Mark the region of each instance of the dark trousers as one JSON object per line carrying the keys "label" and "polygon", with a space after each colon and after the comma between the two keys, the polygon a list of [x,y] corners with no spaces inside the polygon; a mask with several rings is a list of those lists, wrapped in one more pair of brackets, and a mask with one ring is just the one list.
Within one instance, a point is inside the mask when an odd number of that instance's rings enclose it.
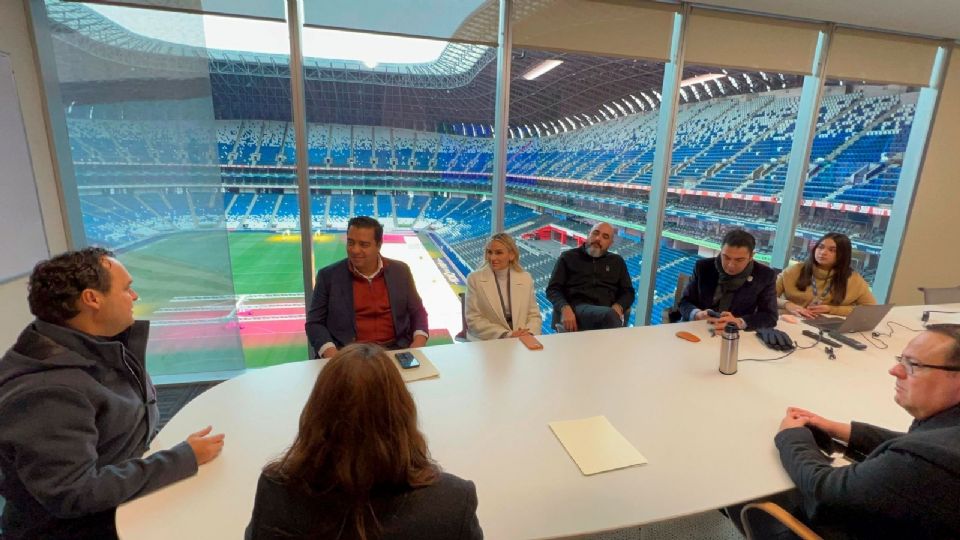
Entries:
{"label": "dark trousers", "polygon": [[623,326],[623,322],[618,314],[610,307],[596,305],[580,304],[573,307],[576,318],[578,330],[589,330],[615,328],[619,328]]}

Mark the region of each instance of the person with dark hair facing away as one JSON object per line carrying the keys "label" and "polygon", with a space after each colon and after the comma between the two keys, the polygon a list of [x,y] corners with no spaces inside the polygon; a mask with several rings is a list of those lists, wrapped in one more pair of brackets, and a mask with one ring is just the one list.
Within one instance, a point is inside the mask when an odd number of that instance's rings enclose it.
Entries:
{"label": "person with dark hair facing away", "polygon": [[317,357],[332,357],[340,347],[353,342],[375,343],[389,349],[415,348],[424,346],[428,338],[428,316],[417,290],[409,267],[401,261],[385,258],[380,255],[383,238],[383,227],[377,220],[366,216],[349,219],[346,244],[347,258],[323,268],[318,273],[306,319],[305,328],[310,344],[316,352]]}
{"label": "person with dark hair facing away", "polygon": [[830,232],[819,239],[810,251],[805,261],[790,266],[779,275],[777,281],[777,291],[779,307],[792,314],[808,318],[814,318],[824,314],[844,316],[849,315],[855,305],[873,305],[877,302],[864,278],[851,267],[852,248],[850,240],[846,235]]}
{"label": "person with dark hair facing away", "polygon": [[159,414],[156,391],[144,366],[149,322],[134,321],[133,304],[138,298],[129,273],[111,252],[97,247],[61,254],[35,266],[28,282],[28,302],[36,319],[23,330],[13,347],[0,359],[0,495],[7,500],[0,524],[5,540],[44,538],[101,539],[116,538],[115,512],[118,505],[195,474],[199,466],[219,456],[224,443],[224,435],[211,435],[209,426],[170,449],[142,458],[158,431]]}
{"label": "person with dark hair facing away", "polygon": [[[907,432],[898,432],[859,422],[841,422],[827,419],[801,408],[789,407],[774,439],[782,464],[797,488],[772,499],[826,538],[856,538],[871,539],[894,538],[927,539],[960,538],[960,515],[957,504],[960,499],[960,324],[929,325],[910,341],[888,371],[895,379],[894,401],[914,418]],[[834,467],[832,458],[822,453],[820,444],[834,446],[833,439],[846,445],[845,455],[854,462],[845,467]],[[762,534],[758,538],[780,537],[780,527],[761,522]]]}
{"label": "person with dark hair facing away", "polygon": [[[756,241],[752,235],[743,229],[732,229],[724,235],[719,256],[702,259],[696,263],[693,274],[684,291],[679,305],[683,321],[705,320],[720,332],[727,323],[733,322],[741,329],[773,328],[778,320],[776,293],[776,271],[753,260]],[[713,311],[717,316],[712,315],[707,311]]]}
{"label": "person with dark hair facing away", "polygon": [[609,223],[599,222],[592,227],[587,240],[582,246],[564,251],[557,260],[546,291],[546,296],[553,305],[555,314],[559,319],[552,322],[567,332],[598,329],[617,328],[625,325],[626,312],[630,309],[635,298],[635,291],[624,258],[608,251],[616,239],[616,231]]}
{"label": "person with dark hair facing away", "polygon": [[472,540],[484,537],[476,513],[478,502],[474,483],[441,471],[431,458],[424,437],[417,427],[417,408],[393,360],[378,345],[354,343],[343,348],[323,366],[300,417],[298,433],[291,447],[263,470],[258,483],[251,519],[246,531],[247,540],[301,539],[386,540],[416,538],[420,540]]}

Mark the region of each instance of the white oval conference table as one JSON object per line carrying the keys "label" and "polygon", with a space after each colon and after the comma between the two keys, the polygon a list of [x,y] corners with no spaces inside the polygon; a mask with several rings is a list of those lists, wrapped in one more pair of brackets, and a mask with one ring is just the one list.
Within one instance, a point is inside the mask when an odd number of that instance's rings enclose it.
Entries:
{"label": "white oval conference table", "polygon": [[[530,352],[516,339],[433,347],[422,350],[441,372],[439,377],[409,383],[432,455],[445,470],[476,482],[479,500],[478,515],[486,536],[493,539],[566,537],[640,525],[714,509],[792,488],[792,483],[781,467],[773,439],[787,406],[797,405],[838,420],[855,419],[904,430],[912,419],[893,402],[894,380],[887,372],[904,345],[915,333],[894,325],[894,337],[881,338],[890,348],[858,351],[846,346],[836,350],[836,360],[829,360],[821,345],[773,362],[740,362],[738,374],[727,376],[718,373],[720,338],[711,338],[704,323],[690,323],[542,336],[543,350]],[[195,476],[120,507],[116,518],[122,538],[241,538],[250,516],[260,469],[293,441],[301,411],[322,363],[306,361],[251,371],[210,389],[185,406],[160,433],[153,449],[169,447],[208,424],[227,435],[223,453]],[[547,422],[584,418],[603,414],[648,460],[647,464],[584,477],[549,428]],[[739,358],[772,358],[780,354],[763,346],[753,333],[742,333]],[[920,329],[921,306],[895,307],[885,320]],[[778,325],[804,345],[814,342],[800,333],[807,325],[782,322]],[[680,329],[702,337],[697,344],[673,336]]]}

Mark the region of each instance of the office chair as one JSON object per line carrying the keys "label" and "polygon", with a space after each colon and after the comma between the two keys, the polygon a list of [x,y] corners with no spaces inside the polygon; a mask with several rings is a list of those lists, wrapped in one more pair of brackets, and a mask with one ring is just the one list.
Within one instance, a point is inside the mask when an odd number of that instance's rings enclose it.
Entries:
{"label": "office chair", "polygon": [[762,511],[779,522],[790,530],[798,537],[803,540],[822,540],[822,537],[817,534],[806,525],[775,503],[771,502],[749,503],[742,508],[740,516],[745,535],[748,540],[759,540],[761,537],[756,536],[751,527],[748,516],[753,511]]}
{"label": "office chair", "polygon": [[454,336],[454,340],[458,342],[468,342],[467,333],[468,329],[465,314],[465,293],[462,292],[457,294],[460,302],[461,312],[462,327],[461,331]]}
{"label": "office chair", "polygon": [[674,295],[674,303],[668,308],[664,309],[662,316],[661,321],[670,323],[681,322],[682,317],[679,306],[684,290],[691,276],[682,273],[677,276],[677,282]]}
{"label": "office chair", "polygon": [[[551,323],[551,327],[558,333],[564,333],[565,331],[563,327],[561,312],[555,308],[552,310]],[[624,310],[623,321],[623,326],[625,327],[629,326],[629,320],[631,311],[631,307]]]}
{"label": "office chair", "polygon": [[918,290],[924,294],[924,304],[928,305],[960,303],[960,286],[955,287],[936,288],[926,287],[919,287]]}

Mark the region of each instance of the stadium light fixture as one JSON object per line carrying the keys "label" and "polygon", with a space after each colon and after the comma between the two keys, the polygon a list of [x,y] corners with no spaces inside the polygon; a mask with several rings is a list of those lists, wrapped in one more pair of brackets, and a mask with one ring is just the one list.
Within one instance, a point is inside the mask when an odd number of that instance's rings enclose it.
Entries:
{"label": "stadium light fixture", "polygon": [[622,115],[625,116],[627,115],[626,110],[617,102],[613,102],[613,105],[617,108],[615,109],[619,110]]}
{"label": "stadium light fixture", "polygon": [[636,109],[635,108],[631,102],[625,98],[622,101],[629,109],[632,115],[636,113]]}
{"label": "stadium light fixture", "polygon": [[539,128],[535,123],[534,126],[533,126],[536,132],[538,137],[542,137],[542,134]]}
{"label": "stadium light fixture", "polygon": [[707,82],[718,79],[723,78],[725,75],[721,73],[711,73],[692,77],[681,81],[680,86],[681,88]]}
{"label": "stadium light fixture", "polygon": [[534,80],[561,65],[564,61],[557,59],[547,59],[537,64],[531,68],[522,75],[522,78],[529,81]]}

